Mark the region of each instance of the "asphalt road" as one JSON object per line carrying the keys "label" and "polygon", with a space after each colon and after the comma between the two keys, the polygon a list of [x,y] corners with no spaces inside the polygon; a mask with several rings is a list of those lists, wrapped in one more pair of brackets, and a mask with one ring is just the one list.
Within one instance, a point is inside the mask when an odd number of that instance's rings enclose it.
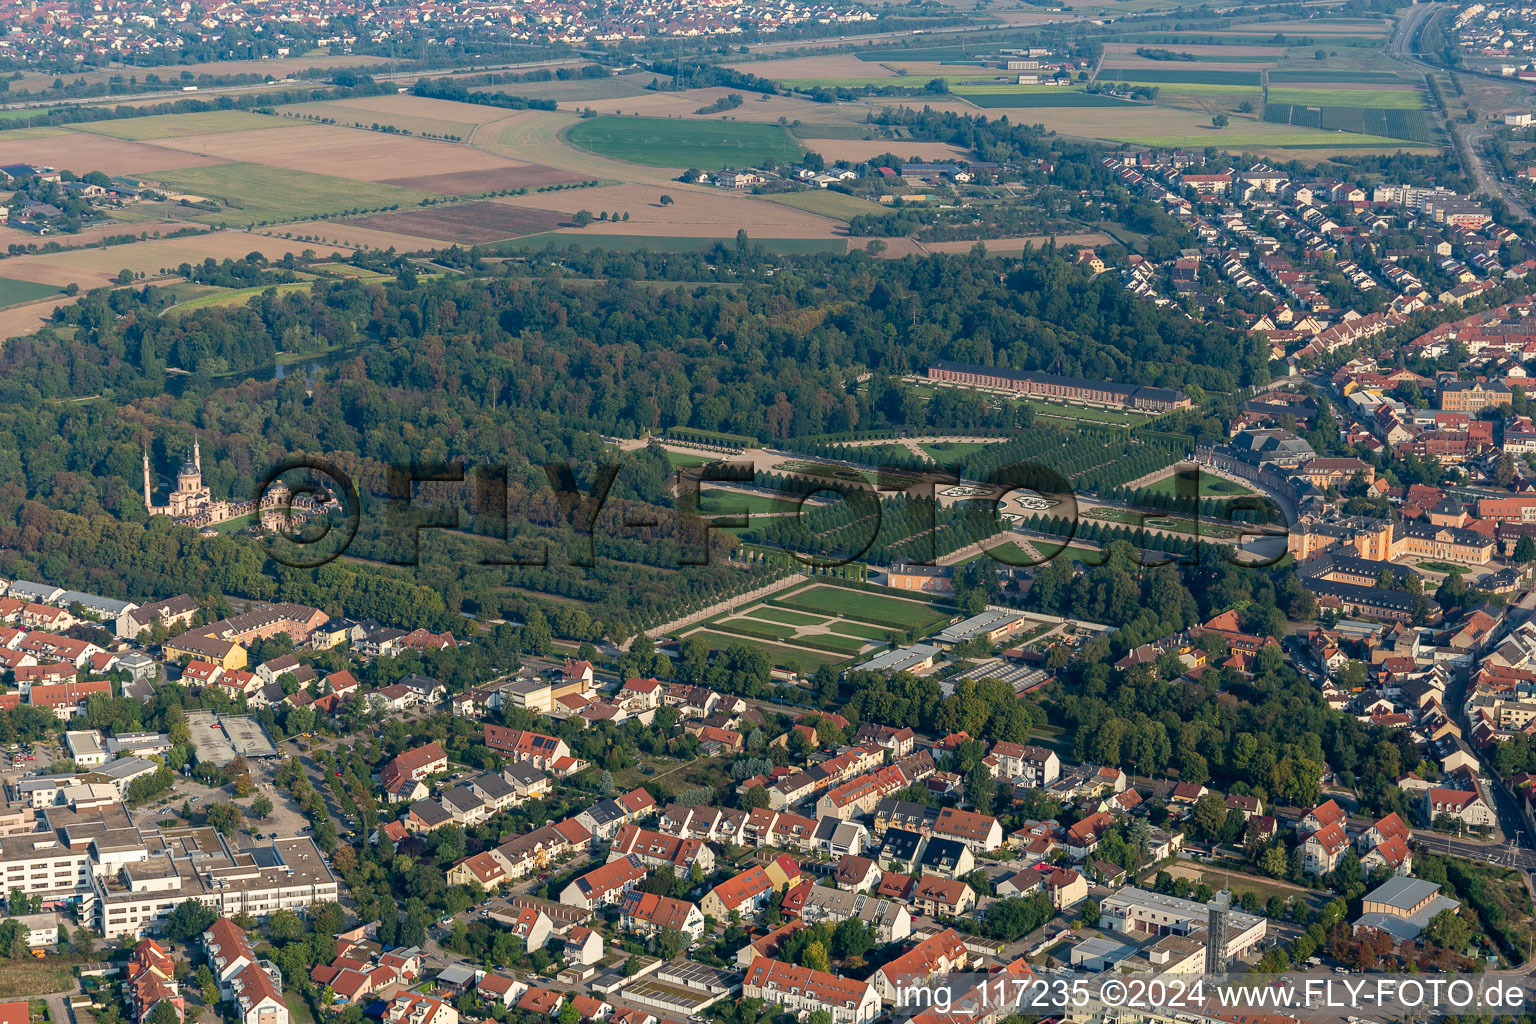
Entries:
{"label": "asphalt road", "polygon": [[[1457,124],[1447,117],[1446,128],[1453,138],[1477,190],[1489,196],[1501,198],[1518,216],[1531,220],[1533,214],[1525,202],[1505,187],[1497,175],[1491,172],[1480,149],[1492,127],[1492,122],[1480,122],[1470,125]],[[1453,76],[1462,72],[1426,62],[1416,55],[1415,48],[1421,30],[1430,17],[1443,7],[1428,3],[1416,4],[1408,8],[1399,22],[1386,52],[1390,57],[1423,73],[1444,72]]]}

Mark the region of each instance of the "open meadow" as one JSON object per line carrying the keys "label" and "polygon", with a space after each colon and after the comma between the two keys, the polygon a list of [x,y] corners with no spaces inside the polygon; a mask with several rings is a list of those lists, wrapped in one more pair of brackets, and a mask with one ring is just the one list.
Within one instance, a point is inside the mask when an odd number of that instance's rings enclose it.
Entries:
{"label": "open meadow", "polygon": [[716,123],[649,118],[598,117],[578,121],[564,133],[571,144],[609,158],[655,166],[709,169],[755,166],[766,161],[794,161],[799,159],[802,149],[784,129],[776,125],[728,122]]}

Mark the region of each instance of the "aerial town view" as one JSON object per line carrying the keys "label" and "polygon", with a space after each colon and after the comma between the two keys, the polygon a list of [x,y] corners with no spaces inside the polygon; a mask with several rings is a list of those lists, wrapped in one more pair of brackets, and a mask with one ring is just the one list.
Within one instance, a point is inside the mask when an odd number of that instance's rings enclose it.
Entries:
{"label": "aerial town view", "polygon": [[1178,0],[578,0],[180,3],[0,0],[0,1024],[1536,1024],[1536,8],[1515,1],[1273,0],[1245,6]]}

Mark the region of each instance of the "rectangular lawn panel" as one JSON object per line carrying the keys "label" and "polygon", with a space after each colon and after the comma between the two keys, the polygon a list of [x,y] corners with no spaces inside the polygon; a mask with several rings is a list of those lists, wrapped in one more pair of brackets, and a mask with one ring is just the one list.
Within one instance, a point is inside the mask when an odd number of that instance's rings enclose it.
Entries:
{"label": "rectangular lawn panel", "polygon": [[772,162],[795,162],[801,157],[801,146],[779,125],[754,123],[676,120],[656,118],[604,116],[580,120],[565,131],[566,138],[571,144],[609,158],[656,166],[713,169],[730,167],[745,168]]}
{"label": "rectangular lawn panel", "polygon": [[775,640],[785,640],[793,636],[797,630],[793,627],[739,618],[731,618],[713,622],[710,626],[717,631],[735,633],[762,639]]}
{"label": "rectangular lawn panel", "polygon": [[687,635],[685,639],[699,638],[707,644],[712,651],[723,650],[732,645],[739,645],[762,651],[773,666],[787,669],[802,674],[812,673],[822,665],[838,665],[849,659],[837,654],[787,648],[777,644],[758,641],[708,630],[699,630]]}
{"label": "rectangular lawn panel", "polygon": [[851,637],[857,637],[872,641],[885,641],[894,638],[893,631],[863,624],[844,621],[836,621],[828,624],[827,628],[832,632]]}
{"label": "rectangular lawn panel", "polygon": [[8,278],[0,277],[0,308],[16,305],[41,299],[62,292],[58,286]]}
{"label": "rectangular lawn panel", "polygon": [[796,644],[851,655],[858,654],[869,642],[862,638],[848,637],[831,633],[826,633],[797,637],[792,642]]}
{"label": "rectangular lawn panel", "polygon": [[862,591],[826,586],[816,586],[771,602],[777,605],[856,619],[896,629],[927,629],[938,623],[948,621],[952,614],[933,606]]}
{"label": "rectangular lawn panel", "polygon": [[155,177],[170,189],[219,200],[226,209],[192,214],[188,219],[209,223],[239,224],[303,220],[353,210],[377,209],[391,206],[414,207],[431,194],[398,187],[248,163],[235,163],[155,172]]}
{"label": "rectangular lawn panel", "polygon": [[798,626],[819,624],[825,621],[824,616],[795,612],[783,609],[764,607],[758,607],[742,613],[754,618]]}

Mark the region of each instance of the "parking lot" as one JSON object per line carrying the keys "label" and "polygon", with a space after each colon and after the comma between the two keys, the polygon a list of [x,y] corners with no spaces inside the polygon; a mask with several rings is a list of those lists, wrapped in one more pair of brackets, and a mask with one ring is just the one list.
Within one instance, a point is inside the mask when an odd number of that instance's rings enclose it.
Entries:
{"label": "parking lot", "polygon": [[219,716],[209,711],[193,711],[186,714],[186,720],[197,750],[197,760],[222,767],[239,756],[250,758],[268,758],[277,756],[276,748],[258,721],[245,716]]}

